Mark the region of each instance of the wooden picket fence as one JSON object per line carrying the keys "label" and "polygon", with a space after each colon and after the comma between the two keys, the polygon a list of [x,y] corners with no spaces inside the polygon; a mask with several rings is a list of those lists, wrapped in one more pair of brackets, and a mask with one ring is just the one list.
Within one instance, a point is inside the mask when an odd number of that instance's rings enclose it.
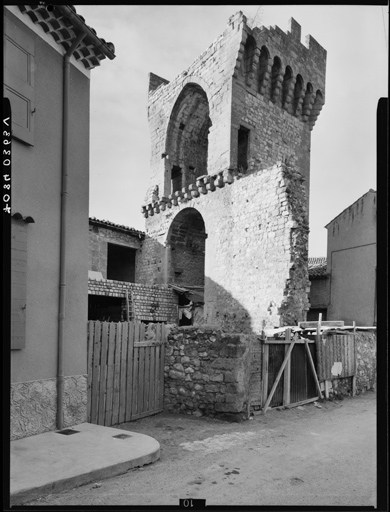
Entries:
{"label": "wooden picket fence", "polygon": [[110,322],[88,321],[88,422],[106,426],[116,425],[163,411],[164,369],[164,344],[166,337],[164,324],[150,324],[146,325],[140,322]]}

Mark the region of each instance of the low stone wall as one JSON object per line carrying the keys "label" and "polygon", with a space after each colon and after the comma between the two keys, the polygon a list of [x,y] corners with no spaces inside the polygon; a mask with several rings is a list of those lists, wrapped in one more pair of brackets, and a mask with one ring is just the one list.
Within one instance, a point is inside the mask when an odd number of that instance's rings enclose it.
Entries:
{"label": "low stone wall", "polygon": [[164,409],[169,412],[176,413],[185,413],[200,416],[204,415],[232,421],[240,421],[248,417],[249,386],[251,357],[250,348],[251,336],[238,334],[228,334],[209,326],[200,327],[172,327],[167,338],[165,357],[165,370]]}
{"label": "low stone wall", "polygon": [[357,357],[357,368],[356,385],[358,393],[363,392],[366,390],[375,389],[376,385],[376,356],[377,336],[376,332],[361,332],[356,333]]}

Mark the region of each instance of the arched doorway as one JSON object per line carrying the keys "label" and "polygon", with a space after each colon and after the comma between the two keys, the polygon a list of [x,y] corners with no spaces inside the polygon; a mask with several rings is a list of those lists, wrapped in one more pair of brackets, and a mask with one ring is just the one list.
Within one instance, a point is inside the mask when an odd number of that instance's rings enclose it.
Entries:
{"label": "arched doorway", "polygon": [[208,144],[208,136],[211,125],[209,114],[209,104],[205,91],[197,83],[188,83],[184,87],[176,101],[171,114],[167,131],[166,152],[168,156],[166,160],[165,185],[164,195],[167,196],[191,184],[195,184],[197,177],[207,174]]}
{"label": "arched doorway", "polygon": [[[204,298],[205,268],[205,252],[206,238],[205,225],[201,215],[195,208],[185,208],[179,212],[172,222],[168,232],[166,245],[167,255],[167,267],[168,283],[176,286],[179,293],[179,325],[185,325],[202,322]],[[184,288],[188,292],[181,292]]]}

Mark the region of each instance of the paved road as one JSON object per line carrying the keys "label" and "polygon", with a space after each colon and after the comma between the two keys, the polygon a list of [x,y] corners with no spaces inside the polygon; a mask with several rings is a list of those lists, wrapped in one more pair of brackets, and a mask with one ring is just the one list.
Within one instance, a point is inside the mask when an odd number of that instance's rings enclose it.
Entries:
{"label": "paved road", "polygon": [[180,498],[206,498],[206,505],[220,505],[375,506],[376,486],[376,396],[372,391],[356,397],[332,402],[323,402],[320,409],[313,404],[287,410],[273,410],[240,424],[185,416],[162,414],[121,425],[120,428],[140,432],[155,437],[161,444],[161,460],[149,466],[132,470],[124,475],[74,489],[60,494],[48,496],[30,505],[177,505]]}

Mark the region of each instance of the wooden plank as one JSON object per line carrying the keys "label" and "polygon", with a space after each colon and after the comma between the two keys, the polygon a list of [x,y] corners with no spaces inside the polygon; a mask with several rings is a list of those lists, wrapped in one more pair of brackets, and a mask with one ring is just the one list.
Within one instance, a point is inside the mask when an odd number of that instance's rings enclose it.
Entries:
{"label": "wooden plank", "polygon": [[317,376],[316,370],[315,367],[310,350],[308,343],[306,341],[305,345],[311,368],[312,370],[316,385],[317,389],[319,393],[320,398],[322,399],[323,397],[319,382]]}
{"label": "wooden plank", "polygon": [[139,349],[140,353],[139,362],[139,366],[138,370],[139,374],[138,389],[138,408],[137,413],[141,413],[145,411],[144,406],[144,394],[145,372],[145,352],[147,348],[143,347]]}
{"label": "wooden plank", "polygon": [[100,358],[101,334],[101,324],[98,320],[95,323],[95,329],[93,347],[93,363],[92,380],[91,403],[91,423],[97,424],[98,418],[97,418],[99,386]]}
{"label": "wooden plank", "polygon": [[121,372],[119,405],[119,412],[118,423],[120,424],[125,421],[126,403],[126,391],[127,369],[127,361],[128,339],[128,332],[129,322],[122,322],[122,337],[121,360]]}
{"label": "wooden plank", "polygon": [[295,340],[292,340],[292,341],[288,349],[284,360],[278,373],[267,400],[263,409],[264,415],[271,401],[278,384],[286,365],[289,359],[294,346],[295,346]]}
{"label": "wooden plank", "polygon": [[106,398],[105,413],[105,417],[104,426],[111,426],[112,414],[112,405],[113,391],[114,369],[115,338],[115,325],[112,321],[109,324],[108,353],[107,374]]}
{"label": "wooden plank", "polygon": [[92,363],[93,350],[94,336],[94,322],[89,320],[88,325],[88,331],[87,354],[87,421],[91,423],[91,400],[92,378],[92,370],[93,372]]}
{"label": "wooden plank", "polygon": [[267,345],[263,345],[262,371],[262,405],[264,405],[267,399],[268,379],[268,375],[269,353],[269,346]]}
{"label": "wooden plank", "polygon": [[106,388],[107,366],[107,360],[108,338],[108,323],[104,322],[102,325],[101,338],[101,347],[100,368],[99,391],[98,421],[98,425],[104,425],[105,411]]}
{"label": "wooden plank", "polygon": [[[344,327],[344,321],[322,321],[322,312],[318,315],[321,316],[320,325],[320,327]],[[318,327],[318,321],[308,321],[306,322],[301,322],[299,323],[299,327],[303,329],[309,328],[309,329]]]}
{"label": "wooden plank", "polygon": [[119,422],[119,404],[120,382],[121,358],[122,331],[121,327],[122,325],[119,321],[116,325],[115,350],[114,365],[114,372],[113,395],[113,405],[112,418],[111,425],[117,425]]}
{"label": "wooden plank", "polygon": [[[138,385],[139,359],[139,353],[141,349],[137,347],[134,347],[133,352],[133,376],[132,383],[133,381],[132,388],[132,410],[131,419],[133,419],[134,415],[138,414],[138,397],[139,389]],[[140,322],[134,322],[134,343],[139,342],[140,330]]]}
{"label": "wooden plank", "polygon": [[331,387],[332,384],[330,380],[326,380],[324,381],[325,387],[325,397],[328,401],[329,397],[329,391]]}
{"label": "wooden plank", "polygon": [[130,313],[129,300],[128,291],[126,288],[126,318],[127,322],[130,322]]}
{"label": "wooden plank", "polygon": [[305,400],[293,403],[285,406],[285,408],[291,408],[296,407],[310,403],[318,400],[319,399],[318,395],[317,397],[315,397]]}
{"label": "wooden plank", "polygon": [[[291,375],[291,358],[289,358],[285,370],[284,375],[283,398],[283,405],[288,405],[290,402],[290,397]],[[291,341],[291,330],[287,328],[286,333],[286,337],[285,342],[286,340],[285,351],[285,358]]]}
{"label": "wooden plank", "polygon": [[133,373],[134,347],[133,349],[134,341],[134,322],[128,322],[128,334],[127,357],[127,363],[126,386],[126,404],[125,421],[127,422],[131,420],[132,410],[133,384]]}
{"label": "wooden plank", "polygon": [[[265,344],[284,344],[289,343],[284,339],[272,339],[268,338],[262,342]],[[299,339],[294,342],[297,344],[304,344],[305,342],[305,340],[303,339]],[[308,343],[315,343],[315,341],[313,340],[308,340]]]}
{"label": "wooden plank", "polygon": [[149,410],[149,400],[150,378],[150,355],[151,347],[149,346],[150,347],[145,347],[145,367],[144,388],[144,411]]}
{"label": "wooden plank", "polygon": [[160,356],[159,379],[159,399],[160,397],[159,404],[160,410],[163,410],[164,390],[164,377],[165,355],[165,345],[166,335],[165,326],[163,323],[161,326],[161,333],[162,343],[160,351]]}
{"label": "wooden plank", "polygon": [[145,340],[147,341],[138,342],[133,345],[136,347],[150,347],[154,346],[161,345],[161,342],[154,340]]}
{"label": "wooden plank", "polygon": [[155,409],[156,399],[155,393],[156,383],[155,379],[156,357],[156,353],[158,346],[154,346],[150,348],[150,363],[149,384],[150,382],[149,389],[149,407],[151,410]]}

